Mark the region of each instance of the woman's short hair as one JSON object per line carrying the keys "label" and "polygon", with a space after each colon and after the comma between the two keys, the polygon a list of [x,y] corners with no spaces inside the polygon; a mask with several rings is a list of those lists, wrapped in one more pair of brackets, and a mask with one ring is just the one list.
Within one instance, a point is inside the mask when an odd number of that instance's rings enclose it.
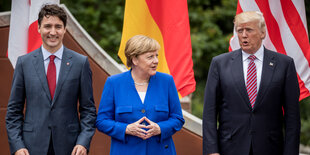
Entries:
{"label": "woman's short hair", "polygon": [[160,45],[159,44],[156,40],[146,36],[142,35],[135,35],[127,41],[125,48],[125,55],[127,59],[127,63],[126,61],[128,67],[132,67],[132,61],[133,57],[136,57],[142,54],[149,52],[156,51],[160,49]]}
{"label": "woman's short hair", "polygon": [[266,31],[266,27],[265,20],[262,13],[258,11],[246,11],[248,12],[243,12],[235,16],[234,23],[236,32],[237,30],[237,26],[240,24],[246,23],[254,21],[259,21],[257,22],[258,26],[262,32],[265,32]]}

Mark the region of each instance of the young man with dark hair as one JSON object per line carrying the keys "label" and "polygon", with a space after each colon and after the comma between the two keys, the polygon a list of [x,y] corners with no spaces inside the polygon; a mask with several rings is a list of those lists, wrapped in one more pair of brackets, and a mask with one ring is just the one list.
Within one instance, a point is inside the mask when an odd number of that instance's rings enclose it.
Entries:
{"label": "young man with dark hair", "polygon": [[[19,57],[15,68],[10,98],[7,109],[6,124],[11,153],[17,155],[70,155],[86,155],[89,148],[92,137],[95,131],[96,109],[94,104],[92,88],[92,74],[87,57],[81,55],[63,46],[63,38],[66,31],[66,24],[67,16],[64,10],[55,4],[43,6],[39,14],[38,23],[38,31],[41,35],[42,39],[42,46],[28,54]],[[25,105],[25,114],[23,113]]]}

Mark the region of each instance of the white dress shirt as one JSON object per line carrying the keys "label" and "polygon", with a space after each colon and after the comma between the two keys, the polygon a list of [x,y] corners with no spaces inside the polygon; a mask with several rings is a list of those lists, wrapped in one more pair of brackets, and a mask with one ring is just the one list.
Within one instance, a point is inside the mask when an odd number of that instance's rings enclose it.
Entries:
{"label": "white dress shirt", "polygon": [[[254,61],[256,67],[257,75],[257,93],[259,90],[261,79],[263,63],[264,53],[264,48],[262,44],[258,51],[254,54],[256,57],[256,59]],[[250,62],[250,59],[247,58],[252,54],[249,54],[245,52],[242,50],[243,69],[245,85],[246,85],[247,81],[247,74],[248,66]]]}
{"label": "white dress shirt", "polygon": [[62,57],[63,53],[63,44],[60,49],[54,53],[53,54],[47,51],[43,46],[42,44],[41,48],[43,56],[45,71],[46,75],[47,73],[47,71],[50,59],[50,55],[54,55],[56,56],[54,60],[54,61],[56,68],[56,83],[57,85],[60,70]]}

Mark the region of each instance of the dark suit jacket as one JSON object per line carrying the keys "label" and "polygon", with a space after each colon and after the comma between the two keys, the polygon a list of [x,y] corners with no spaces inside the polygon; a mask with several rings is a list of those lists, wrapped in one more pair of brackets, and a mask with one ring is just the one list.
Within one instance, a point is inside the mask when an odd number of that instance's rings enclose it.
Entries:
{"label": "dark suit jacket", "polygon": [[[217,56],[212,61],[209,72],[205,92],[205,96],[203,118],[203,146],[204,154],[219,152],[222,155],[248,155],[252,144],[254,155],[298,155],[299,149],[300,123],[299,104],[299,87],[293,59],[287,56],[265,49],[264,50],[264,56],[261,81],[255,105],[253,111],[251,108],[245,85],[243,69],[242,54],[241,49],[235,51]],[[220,123],[217,129],[217,119]],[[283,116],[282,106],[285,112]]]}
{"label": "dark suit jacket", "polygon": [[[43,56],[40,48],[30,53],[20,57],[18,59],[14,73],[10,99],[7,107],[6,124],[11,153],[13,153],[22,148],[27,148],[31,155],[40,155],[47,154],[51,135],[52,135],[54,150],[56,155],[66,155],[70,154],[76,144],[82,145],[88,149],[93,135],[95,131],[96,109],[94,105],[92,90],[92,75],[87,57],[83,56],[64,47],[63,55],[57,84],[53,101],[50,94],[43,62]],[[25,115],[23,113],[25,105]]]}

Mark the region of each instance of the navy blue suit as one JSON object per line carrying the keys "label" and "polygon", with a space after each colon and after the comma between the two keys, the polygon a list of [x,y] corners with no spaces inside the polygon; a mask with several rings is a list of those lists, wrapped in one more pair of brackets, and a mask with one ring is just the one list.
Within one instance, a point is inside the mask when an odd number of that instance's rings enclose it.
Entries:
{"label": "navy blue suit", "polygon": [[[131,76],[131,70],[123,73],[109,77],[106,81],[102,95],[96,123],[98,130],[110,136],[112,140],[110,154],[113,155],[154,155],[152,154],[171,155],[176,154],[172,136],[175,132],[181,129],[184,123],[180,103],[175,85],[172,76],[158,72],[153,76],[150,77],[145,99],[144,104],[142,102],[135,87],[134,81]],[[138,137],[125,134],[126,126],[144,117],[144,116],[158,124],[161,130],[161,134],[157,136],[154,136],[146,140],[144,140]]]}
{"label": "navy blue suit", "polygon": [[[205,92],[205,96],[203,118],[203,148],[204,154],[215,153],[219,153],[222,155],[248,155],[252,146],[254,155],[298,155],[299,151],[300,120],[299,107],[299,87],[293,59],[287,56],[265,49],[264,52],[261,81],[256,101],[253,110],[252,110],[246,89],[243,70],[242,55],[241,49],[235,51],[217,56],[213,58],[209,71]],[[283,116],[282,106],[285,112]],[[219,125],[217,128],[217,119]]]}
{"label": "navy blue suit", "polygon": [[[7,107],[6,126],[9,140],[10,148],[12,154],[22,148],[26,148],[31,155],[46,155],[49,147],[50,137],[52,136],[55,154],[60,155],[66,155],[71,154],[73,147],[77,144],[82,145],[89,150],[90,143],[95,130],[96,110],[94,103],[92,89],[92,75],[87,57],[83,56],[64,47],[60,71],[53,101],[50,94],[45,71],[43,61],[43,56],[40,48],[30,53],[20,57],[18,59],[14,73],[10,99]],[[22,113],[26,105],[25,114]]]}

